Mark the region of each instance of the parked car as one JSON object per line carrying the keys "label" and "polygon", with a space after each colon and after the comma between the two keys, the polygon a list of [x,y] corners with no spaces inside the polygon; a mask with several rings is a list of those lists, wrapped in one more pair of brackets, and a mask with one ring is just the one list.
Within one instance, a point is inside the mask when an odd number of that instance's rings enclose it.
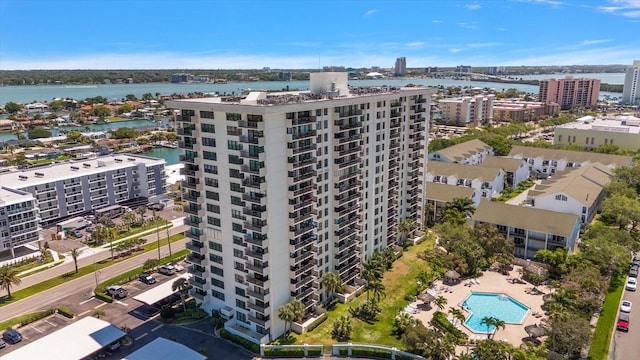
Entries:
{"label": "parked car", "polygon": [[638,269],[639,268],[635,267],[630,270],[628,275],[629,275],[630,278],[637,278],[638,276]]}
{"label": "parked car", "polygon": [[174,267],[177,272],[181,272],[185,270],[184,266],[181,265],[177,263],[169,263],[166,265],[170,265]]}
{"label": "parked car", "polygon": [[636,291],[637,286],[637,282],[636,278],[628,278],[626,285],[626,290],[632,291]]}
{"label": "parked car", "polygon": [[623,312],[630,313],[632,306],[632,302],[627,300],[623,300],[621,304],[620,311]]}
{"label": "parked car", "polygon": [[76,238],[82,238],[83,236],[81,232],[77,230],[73,230],[69,232],[69,236]]}
{"label": "parked car", "polygon": [[168,264],[160,267],[159,270],[160,273],[166,275],[174,275],[176,272],[175,266]]}
{"label": "parked car", "polygon": [[140,281],[147,284],[153,284],[157,281],[156,280],[154,277],[147,273],[144,273],[139,276]]}
{"label": "parked car", "polygon": [[108,345],[109,350],[113,351],[119,349],[121,347],[121,343],[120,341],[116,341]]}
{"label": "parked car", "polygon": [[3,341],[5,340],[0,339],[0,349],[1,349],[5,348],[7,344],[5,344],[7,343]]}
{"label": "parked car", "polygon": [[619,313],[616,329],[621,331],[628,332],[629,330],[629,321],[630,319],[628,314],[624,313]]}
{"label": "parked car", "polygon": [[109,295],[115,298],[121,298],[126,297],[126,296],[128,292],[124,287],[117,285],[112,285],[114,286],[110,286],[106,289],[109,294]]}
{"label": "parked car", "polygon": [[87,230],[86,231],[89,233],[93,232],[95,229],[94,227],[89,227],[85,229]]}
{"label": "parked car", "polygon": [[18,331],[13,329],[10,329],[3,332],[2,338],[6,343],[11,344],[15,344],[21,341],[22,341],[22,336]]}

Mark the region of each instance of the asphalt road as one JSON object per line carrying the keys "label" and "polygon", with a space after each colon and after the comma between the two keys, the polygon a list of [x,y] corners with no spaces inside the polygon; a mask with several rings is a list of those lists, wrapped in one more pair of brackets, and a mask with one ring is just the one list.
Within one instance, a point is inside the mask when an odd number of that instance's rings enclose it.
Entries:
{"label": "asphalt road", "polygon": [[632,302],[632,310],[630,314],[629,331],[627,332],[616,331],[614,326],[614,331],[610,348],[609,359],[620,360],[640,359],[640,291],[631,292],[625,289],[621,300],[628,300]]}
{"label": "asphalt road", "polygon": [[[0,307],[0,321],[43,309],[49,308],[51,304],[81,289],[82,292],[91,293],[96,285],[96,275],[92,273],[31,296],[25,299]],[[157,257],[157,249],[131,258],[100,270],[98,277],[99,282],[140,266],[148,259]],[[11,288],[14,291],[38,283],[74,270],[73,261],[30,276],[23,279],[20,287]],[[91,255],[79,260],[79,268],[109,257],[111,252],[106,251]],[[184,249],[188,238],[172,243],[172,252]],[[185,231],[186,226],[172,228],[171,234],[176,234]],[[169,255],[168,245],[161,247],[161,257]],[[145,236],[150,240],[154,240],[156,235]]]}

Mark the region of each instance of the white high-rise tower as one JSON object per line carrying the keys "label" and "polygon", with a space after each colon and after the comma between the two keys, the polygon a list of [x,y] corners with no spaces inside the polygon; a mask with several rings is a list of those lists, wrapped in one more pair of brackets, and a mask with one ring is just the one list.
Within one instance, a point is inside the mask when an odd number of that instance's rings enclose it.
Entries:
{"label": "white high-rise tower", "polygon": [[624,104],[640,105],[640,92],[639,88],[640,82],[640,60],[635,60],[632,66],[627,69],[625,75],[625,79],[622,98],[621,102]]}

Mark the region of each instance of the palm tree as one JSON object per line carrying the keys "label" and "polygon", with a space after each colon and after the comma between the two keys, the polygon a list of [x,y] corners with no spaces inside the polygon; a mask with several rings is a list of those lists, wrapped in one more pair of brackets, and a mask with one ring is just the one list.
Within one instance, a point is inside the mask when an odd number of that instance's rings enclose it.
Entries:
{"label": "palm tree", "polygon": [[294,316],[293,320],[295,321],[299,321],[304,317],[305,313],[305,307],[303,303],[299,300],[295,299],[289,303],[292,309],[293,314]]}
{"label": "palm tree", "polygon": [[71,250],[70,254],[72,257],[74,262],[75,268],[75,273],[78,273],[78,263],[77,261],[78,257],[82,251],[80,248],[75,248]]}
{"label": "palm tree", "polygon": [[177,278],[172,284],[172,291],[178,291],[180,296],[183,307],[183,310],[186,314],[186,306],[184,296],[188,291],[191,287],[185,278]]}
{"label": "palm tree", "polygon": [[142,226],[144,223],[144,216],[147,210],[148,209],[144,206],[140,206],[134,211],[139,215],[140,215],[141,221]]}
{"label": "palm tree", "polygon": [[379,265],[374,259],[375,258],[370,258],[367,262],[363,263],[362,270],[362,277],[365,281],[369,282],[382,277],[382,270]]}
{"label": "palm tree", "polygon": [[500,329],[504,330],[506,327],[506,322],[503,320],[496,318],[494,318],[494,322],[493,324],[495,327],[496,328],[493,334],[493,338],[494,337],[499,328]]}
{"label": "palm tree", "polygon": [[385,296],[385,287],[380,280],[376,279],[375,280],[367,283],[366,288],[367,292],[372,290],[373,296],[373,300],[374,298],[377,302],[378,301],[383,297]]}
{"label": "palm tree", "polygon": [[0,288],[6,289],[9,298],[11,298],[11,294],[10,290],[12,286],[16,285],[20,285],[21,281],[20,277],[18,276],[18,272],[15,268],[7,266],[2,266],[0,269]]}
{"label": "palm tree", "polygon": [[452,200],[445,205],[445,210],[450,209],[456,209],[459,213],[463,214],[467,217],[471,216],[475,211],[475,207],[473,201],[469,198],[463,197],[459,197]]}
{"label": "palm tree", "polygon": [[130,212],[122,215],[121,218],[124,224],[129,228],[134,224],[132,223],[136,220],[136,216],[131,212]]}
{"label": "palm tree", "polygon": [[93,316],[99,319],[105,316],[105,311],[102,309],[96,309],[93,314]]}
{"label": "palm tree", "polygon": [[494,331],[495,333],[496,324],[496,320],[499,320],[491,316],[484,316],[480,322],[480,325],[483,325],[487,327],[487,340],[492,338],[491,337],[491,327],[493,326],[494,328],[493,332]]}
{"label": "palm tree", "polygon": [[416,325],[419,321],[407,313],[403,312],[399,314],[394,318],[395,335],[400,335],[404,333],[409,328]]}
{"label": "palm tree", "polygon": [[332,337],[340,341],[349,340],[352,329],[352,324],[350,318],[347,316],[342,316],[334,321],[332,332],[331,331]]}
{"label": "palm tree", "polygon": [[442,296],[438,296],[432,301],[441,312],[444,309],[448,302],[446,298]]}
{"label": "palm tree", "polygon": [[283,321],[285,322],[285,333],[288,338],[288,336],[290,331],[290,327],[292,323],[294,320],[294,315],[293,310],[289,304],[290,303],[287,303],[279,308],[278,313],[278,318]]}
{"label": "palm tree", "polygon": [[343,284],[341,278],[336,274],[332,272],[327,272],[322,276],[321,281],[321,285],[330,293],[330,298],[328,295],[328,300],[332,298],[335,293],[342,290]]}
{"label": "palm tree", "polygon": [[416,226],[415,222],[411,219],[404,219],[399,222],[398,227],[398,231],[400,234],[402,243],[406,242],[408,239],[408,235],[410,234],[415,230]]}
{"label": "palm tree", "polygon": [[453,316],[453,318],[457,320],[461,323],[465,321],[465,316],[463,312],[460,309],[456,308],[449,308],[448,312]]}

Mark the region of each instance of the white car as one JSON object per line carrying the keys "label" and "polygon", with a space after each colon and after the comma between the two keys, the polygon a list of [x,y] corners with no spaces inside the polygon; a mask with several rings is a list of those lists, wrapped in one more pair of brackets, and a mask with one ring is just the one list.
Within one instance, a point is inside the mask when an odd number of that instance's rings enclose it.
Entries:
{"label": "white car", "polygon": [[623,312],[630,313],[632,306],[632,302],[627,300],[623,300],[620,307],[620,311]]}
{"label": "white car", "polygon": [[626,290],[632,291],[636,291],[637,286],[637,282],[636,278],[628,278],[626,285]]}
{"label": "white car", "polygon": [[174,267],[174,268],[177,272],[181,272],[185,270],[185,268],[181,265],[177,263],[170,263],[166,265],[170,265]]}

